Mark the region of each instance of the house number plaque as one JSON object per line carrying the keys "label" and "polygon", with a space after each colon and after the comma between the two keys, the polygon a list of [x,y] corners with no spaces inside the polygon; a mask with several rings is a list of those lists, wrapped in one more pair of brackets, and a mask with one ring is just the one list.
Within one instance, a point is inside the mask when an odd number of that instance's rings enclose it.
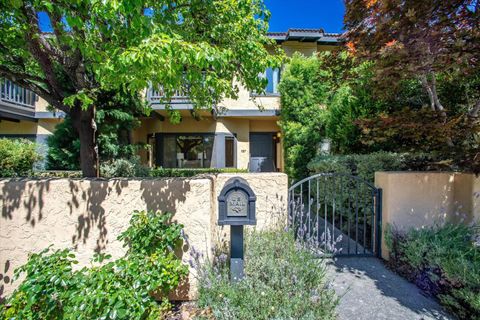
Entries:
{"label": "house number plaque", "polygon": [[248,197],[246,193],[242,191],[236,190],[238,191],[233,191],[228,194],[226,198],[227,210],[227,217],[247,217],[248,211]]}

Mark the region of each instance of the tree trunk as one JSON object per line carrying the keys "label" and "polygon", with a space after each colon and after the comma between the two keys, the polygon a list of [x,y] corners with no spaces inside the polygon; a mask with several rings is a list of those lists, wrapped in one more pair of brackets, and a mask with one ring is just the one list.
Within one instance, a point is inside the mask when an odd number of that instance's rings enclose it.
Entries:
{"label": "tree trunk", "polygon": [[430,107],[432,111],[435,111],[435,103],[432,90],[428,83],[427,76],[424,74],[422,74],[420,78],[421,80],[422,85],[427,93],[429,98],[430,103]]}
{"label": "tree trunk", "polygon": [[95,107],[88,108],[88,110],[82,110],[79,106],[75,106],[71,113],[74,125],[79,134],[80,144],[80,166],[84,177],[99,177],[99,169],[98,146],[96,140],[96,138]]}

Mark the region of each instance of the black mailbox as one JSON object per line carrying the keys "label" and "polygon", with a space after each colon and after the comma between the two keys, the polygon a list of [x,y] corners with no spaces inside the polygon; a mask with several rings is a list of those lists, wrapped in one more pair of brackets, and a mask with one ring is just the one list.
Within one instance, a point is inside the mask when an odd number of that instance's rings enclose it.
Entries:
{"label": "black mailbox", "polygon": [[256,196],[246,181],[238,177],[236,177],[227,181],[218,198],[219,206],[219,216],[218,225],[230,225],[234,226],[247,225],[256,225],[255,210]]}

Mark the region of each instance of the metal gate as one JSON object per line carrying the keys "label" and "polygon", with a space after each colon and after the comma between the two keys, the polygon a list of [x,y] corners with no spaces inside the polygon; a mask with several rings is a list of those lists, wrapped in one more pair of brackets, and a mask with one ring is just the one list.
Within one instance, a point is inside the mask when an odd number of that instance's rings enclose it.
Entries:
{"label": "metal gate", "polygon": [[345,256],[379,256],[381,251],[381,212],[382,190],[356,176],[338,173],[320,173],[297,182],[289,188],[289,208],[288,223],[289,229],[294,231],[297,241],[322,254],[329,254]]}

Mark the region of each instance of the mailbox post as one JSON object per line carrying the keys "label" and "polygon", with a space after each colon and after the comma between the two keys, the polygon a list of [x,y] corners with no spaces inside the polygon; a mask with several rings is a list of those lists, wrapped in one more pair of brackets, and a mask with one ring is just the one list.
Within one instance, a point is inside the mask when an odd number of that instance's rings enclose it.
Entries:
{"label": "mailbox post", "polygon": [[227,181],[218,198],[219,206],[219,214],[218,225],[231,225],[230,242],[230,276],[232,281],[237,281],[243,278],[244,274],[244,225],[256,225],[255,210],[256,197],[253,191],[245,180],[238,177],[236,177]]}

